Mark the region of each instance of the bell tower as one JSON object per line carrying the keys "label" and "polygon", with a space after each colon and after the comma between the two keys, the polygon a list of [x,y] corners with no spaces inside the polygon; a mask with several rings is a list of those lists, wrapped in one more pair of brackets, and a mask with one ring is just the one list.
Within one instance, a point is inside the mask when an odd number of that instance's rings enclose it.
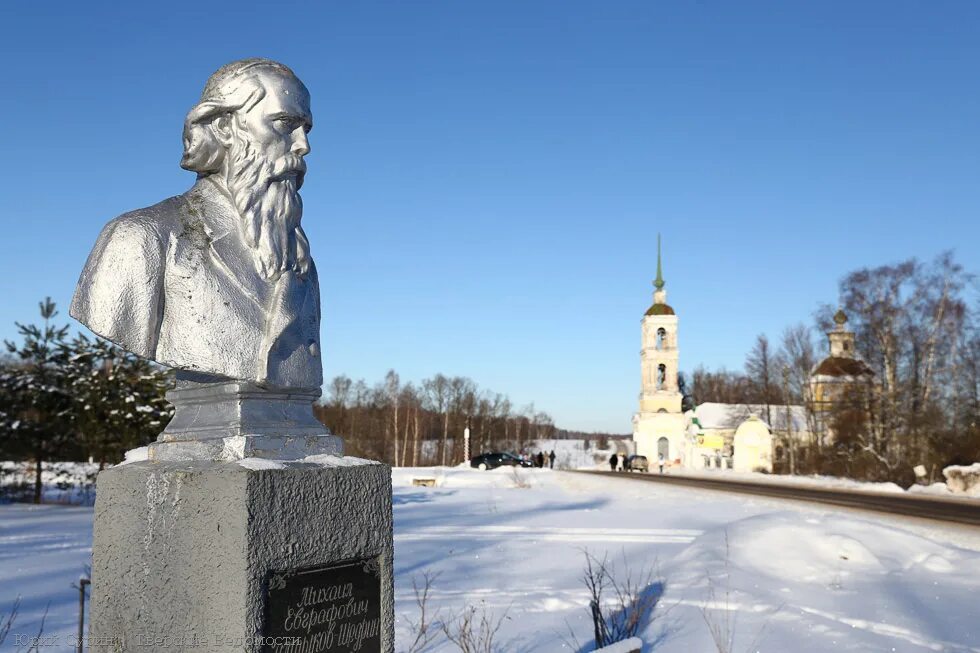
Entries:
{"label": "bell tower", "polygon": [[835,329],[827,334],[830,345],[830,354],[832,357],[845,358],[854,358],[858,355],[855,349],[855,333],[846,329],[847,316],[842,310],[838,310],[833,319],[835,323]]}
{"label": "bell tower", "polygon": [[678,319],[673,308],[666,303],[665,282],[663,278],[660,235],[658,235],[657,277],[654,282],[653,304],[646,312],[642,320],[642,337],[641,362],[642,380],[641,384],[640,413],[655,413],[660,412],[681,413],[682,397],[677,384],[679,351],[677,337]]}

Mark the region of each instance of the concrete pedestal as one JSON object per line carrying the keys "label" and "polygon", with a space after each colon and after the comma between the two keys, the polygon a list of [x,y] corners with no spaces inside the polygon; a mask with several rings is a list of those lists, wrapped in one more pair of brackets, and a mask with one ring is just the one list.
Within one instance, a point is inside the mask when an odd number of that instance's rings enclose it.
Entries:
{"label": "concrete pedestal", "polygon": [[[261,651],[328,651],[393,652],[393,554],[390,468],[382,464],[349,457],[319,456],[302,462],[277,462],[251,459],[241,462],[177,461],[144,461],[111,468],[99,474],[94,531],[90,651],[219,651],[257,653]],[[309,574],[354,573],[321,571],[347,562],[356,567],[356,581],[324,581],[321,588],[292,583],[299,600],[284,600],[287,580]],[[282,629],[282,612],[287,610],[286,629],[298,638],[290,642],[264,642],[260,637]],[[334,635],[315,635],[334,617],[338,628]],[[360,594],[367,589],[374,593],[370,607]]]}
{"label": "concrete pedestal", "polygon": [[298,460],[310,455],[343,455],[343,443],[340,437],[331,435],[324,425],[314,417],[312,406],[321,393],[319,389],[274,389],[261,387],[251,382],[228,380],[178,370],[176,387],[167,393],[167,398],[174,406],[175,414],[156,442],[149,444],[149,459],[159,461],[204,460],[234,460],[251,457],[279,460]]}

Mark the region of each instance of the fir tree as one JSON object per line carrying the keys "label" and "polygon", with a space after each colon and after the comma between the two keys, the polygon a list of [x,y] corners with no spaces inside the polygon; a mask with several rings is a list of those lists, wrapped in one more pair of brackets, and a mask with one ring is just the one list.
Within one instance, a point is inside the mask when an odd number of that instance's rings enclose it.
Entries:
{"label": "fir tree", "polygon": [[33,500],[40,504],[42,487],[42,466],[44,462],[62,455],[72,442],[73,403],[68,387],[67,366],[71,357],[71,350],[66,341],[68,326],[56,326],[51,322],[58,314],[55,303],[47,298],[39,304],[43,326],[16,324],[23,341],[21,345],[5,340],[5,346],[15,359],[0,375],[0,435],[3,450],[23,459],[33,460],[35,472]]}
{"label": "fir tree", "polygon": [[127,450],[147,444],[156,438],[172,416],[172,408],[165,399],[165,393],[172,383],[171,375],[163,369],[100,338],[91,340],[80,334],[71,344],[72,354],[68,370],[78,440],[86,451],[100,463],[100,470],[107,464],[121,461]]}

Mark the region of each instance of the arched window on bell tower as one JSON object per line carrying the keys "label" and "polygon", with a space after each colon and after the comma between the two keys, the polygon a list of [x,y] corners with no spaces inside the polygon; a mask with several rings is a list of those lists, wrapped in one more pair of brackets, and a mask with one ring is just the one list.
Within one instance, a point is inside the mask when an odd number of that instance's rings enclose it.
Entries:
{"label": "arched window on bell tower", "polygon": [[666,381],[666,364],[659,364],[658,369],[656,387],[657,390],[661,390],[665,389]]}
{"label": "arched window on bell tower", "polygon": [[661,351],[667,348],[667,332],[663,327],[659,327],[656,333],[655,346],[658,351]]}

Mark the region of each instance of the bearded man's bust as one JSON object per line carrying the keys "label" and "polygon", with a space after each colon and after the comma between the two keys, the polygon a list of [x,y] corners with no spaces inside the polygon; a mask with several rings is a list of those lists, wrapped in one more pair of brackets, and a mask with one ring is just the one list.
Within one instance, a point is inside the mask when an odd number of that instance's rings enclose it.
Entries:
{"label": "bearded man's bust", "polygon": [[185,372],[177,377],[214,382],[233,380],[247,381],[264,388],[318,390],[323,381],[319,345],[319,281],[301,225],[302,203],[299,193],[306,169],[303,157],[310,151],[307,135],[312,125],[308,90],[288,67],[266,59],[249,59],[227,64],[209,78],[199,103],[189,112],[184,125],[184,152],[181,166],[198,174],[197,182],[188,192],[116,218],[104,228],[82,272],[71,307],[71,315],[95,332],[129,351]]}

